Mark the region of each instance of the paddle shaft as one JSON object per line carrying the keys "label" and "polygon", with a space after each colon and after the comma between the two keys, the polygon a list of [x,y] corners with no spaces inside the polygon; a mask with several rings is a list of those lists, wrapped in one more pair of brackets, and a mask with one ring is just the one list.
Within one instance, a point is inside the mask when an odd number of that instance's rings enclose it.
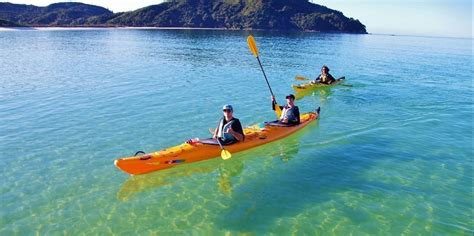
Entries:
{"label": "paddle shaft", "polygon": [[258,62],[263,74],[268,87],[272,96],[274,97],[274,95],[269,83],[267,77],[265,73],[262,65],[260,60],[258,56],[256,57],[258,61]]}
{"label": "paddle shaft", "polygon": [[223,149],[224,151],[224,149],[221,143],[220,142],[219,138],[217,136],[216,140],[219,145],[222,151]]}
{"label": "paddle shaft", "polygon": [[[258,49],[257,47],[254,39],[253,36],[249,35],[247,38],[247,42],[250,50],[252,53],[257,59],[260,67],[264,76],[266,82],[271,94],[273,99],[275,98],[274,94],[268,81],[267,77],[265,73],[261,62],[258,55]],[[281,115],[281,110],[280,108],[275,101],[274,103],[275,109],[274,109],[277,116],[278,119]]]}

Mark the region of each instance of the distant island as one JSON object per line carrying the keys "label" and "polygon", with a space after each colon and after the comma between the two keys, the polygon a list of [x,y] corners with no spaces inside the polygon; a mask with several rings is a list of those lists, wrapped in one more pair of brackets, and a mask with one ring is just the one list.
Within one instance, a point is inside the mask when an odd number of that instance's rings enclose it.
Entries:
{"label": "distant island", "polygon": [[344,16],[342,12],[330,9],[324,6],[312,3],[307,0],[180,0],[170,0],[157,5],[153,5],[132,11],[115,13],[103,7],[74,2],[55,3],[45,7],[39,7],[31,5],[15,4],[6,2],[0,3],[0,27],[144,27],[175,27],[200,28],[249,29],[272,30],[302,31],[335,32],[367,34],[366,27],[358,20]]}

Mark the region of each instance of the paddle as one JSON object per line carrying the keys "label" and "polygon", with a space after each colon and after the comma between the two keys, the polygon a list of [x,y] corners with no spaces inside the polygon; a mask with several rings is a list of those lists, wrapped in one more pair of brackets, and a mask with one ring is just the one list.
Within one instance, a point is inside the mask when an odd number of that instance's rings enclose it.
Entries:
{"label": "paddle", "polygon": [[310,79],[307,79],[307,78],[303,76],[297,75],[296,77],[295,75],[295,80],[305,81]]}
{"label": "paddle", "polygon": [[[249,35],[247,39],[247,41],[249,48],[252,53],[257,59],[269,89],[272,96],[273,97],[275,97],[273,93],[267,78],[260,60],[259,57],[258,53],[258,49],[256,45],[256,43],[252,35]],[[282,112],[280,107],[275,100],[275,105],[274,103],[275,108],[275,112],[278,119],[280,118]]]}
{"label": "paddle", "polygon": [[221,152],[221,158],[224,160],[230,159],[231,157],[231,153],[229,151],[225,150],[221,143],[220,142],[219,138],[216,138],[216,140],[220,147],[222,151]]}

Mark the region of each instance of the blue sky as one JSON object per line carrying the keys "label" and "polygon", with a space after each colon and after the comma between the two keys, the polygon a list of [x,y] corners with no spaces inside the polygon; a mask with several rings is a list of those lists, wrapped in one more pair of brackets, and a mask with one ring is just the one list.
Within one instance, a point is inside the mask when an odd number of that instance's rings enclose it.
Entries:
{"label": "blue sky", "polygon": [[472,38],[473,26],[473,20],[472,16],[473,8],[471,0],[402,0],[396,1],[392,0],[319,0],[314,2],[343,12],[346,16],[358,19],[366,25],[368,32],[373,33],[396,34],[419,35],[456,37],[463,37]]}
{"label": "blue sky", "polygon": [[[417,35],[435,36],[462,37],[472,38],[473,26],[473,20],[472,16],[473,8],[472,0],[363,0],[311,0],[312,2],[323,5],[343,12],[346,16],[358,19],[366,25],[369,33],[390,34]],[[115,12],[134,10],[146,6],[160,3],[160,0],[84,0],[81,2],[102,6],[107,8]],[[54,2],[67,1],[65,0],[10,0],[10,2],[44,6]]]}

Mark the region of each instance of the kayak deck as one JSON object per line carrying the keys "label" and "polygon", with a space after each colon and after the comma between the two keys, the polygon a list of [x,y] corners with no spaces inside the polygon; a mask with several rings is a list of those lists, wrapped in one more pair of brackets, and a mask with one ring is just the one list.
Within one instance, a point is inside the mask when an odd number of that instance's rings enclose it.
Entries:
{"label": "kayak deck", "polygon": [[343,82],[345,80],[343,79],[337,79],[334,83],[330,84],[316,83],[306,83],[298,85],[292,85],[292,87],[295,91],[296,92],[303,92],[316,89],[322,88],[326,88],[334,86]]}
{"label": "kayak deck", "polygon": [[[127,173],[133,175],[143,174],[174,167],[178,165],[210,159],[220,156],[221,148],[217,145],[210,145],[198,143],[194,144],[183,143],[179,145],[140,156],[135,156],[116,159],[114,163],[118,168]],[[289,127],[267,126],[261,129],[256,126],[251,126],[244,129],[245,140],[234,144],[225,146],[225,149],[232,153],[250,149],[273,141],[281,139],[301,129],[319,117],[319,112],[311,112],[300,115],[301,124]]]}

